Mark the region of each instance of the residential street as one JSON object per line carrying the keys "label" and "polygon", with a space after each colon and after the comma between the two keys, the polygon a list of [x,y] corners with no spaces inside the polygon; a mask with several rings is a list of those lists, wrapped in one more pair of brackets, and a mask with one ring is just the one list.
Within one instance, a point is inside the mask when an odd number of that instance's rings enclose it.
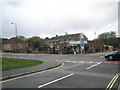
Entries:
{"label": "residential street", "polygon": [[1,68],[0,73],[0,90],[34,90],[58,89],[62,90],[66,89],[75,90],[75,89],[82,90],[120,90],[120,0],[1,0],[0,3],[1,34],[0,35],[0,52],[1,54],[0,59],[1,63],[0,64]]}
{"label": "residential street", "polygon": [[[114,88],[118,89],[119,85],[119,80],[120,75],[118,74],[120,69],[119,68],[120,61],[106,61],[104,57],[104,54],[87,54],[79,55],[81,54],[73,55],[68,54],[63,55],[43,54],[10,54],[12,53],[6,54],[5,53],[1,56],[10,58],[21,58],[39,60],[47,61],[51,62],[56,61],[56,60],[61,62],[62,64],[62,65],[54,69],[47,70],[42,72],[39,72],[15,79],[14,78],[6,81],[2,83],[3,88],[103,88],[104,90],[107,88]],[[114,79],[114,81],[111,80]],[[111,85],[110,83],[111,81]]]}

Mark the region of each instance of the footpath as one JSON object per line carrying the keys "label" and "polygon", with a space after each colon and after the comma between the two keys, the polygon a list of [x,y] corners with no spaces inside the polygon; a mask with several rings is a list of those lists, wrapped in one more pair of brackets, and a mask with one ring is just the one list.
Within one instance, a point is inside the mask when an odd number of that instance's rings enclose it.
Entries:
{"label": "footpath", "polygon": [[108,52],[104,52],[92,53],[86,55],[102,55],[113,52],[115,51],[106,51]]}
{"label": "footpath", "polygon": [[35,66],[25,68],[12,70],[4,71],[2,73],[2,78],[0,78],[0,80],[5,80],[17,77],[26,75],[38,72],[47,70],[57,67],[61,66],[61,63],[57,61],[46,60],[42,61],[45,62],[43,64]]}

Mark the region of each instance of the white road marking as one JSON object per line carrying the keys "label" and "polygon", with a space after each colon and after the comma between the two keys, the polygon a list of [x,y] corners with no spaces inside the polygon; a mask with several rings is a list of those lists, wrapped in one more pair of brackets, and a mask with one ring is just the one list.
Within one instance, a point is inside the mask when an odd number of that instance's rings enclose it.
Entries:
{"label": "white road marking", "polygon": [[79,61],[81,62],[77,62],[80,63],[87,63],[84,61]]}
{"label": "white road marking", "polygon": [[105,56],[99,56],[103,58]]}
{"label": "white road marking", "polygon": [[98,63],[86,68],[87,69],[93,68],[94,67],[102,63],[103,62],[100,62]]}
{"label": "white road marking", "polygon": [[48,85],[61,80],[71,76],[75,74],[72,73],[70,74],[65,76],[58,79],[54,80],[42,85],[38,86],[38,88],[40,88]]}
{"label": "white road marking", "polygon": [[80,61],[65,61],[63,62],[75,63],[98,63],[96,62],[92,62]]}
{"label": "white road marking", "polygon": [[72,63],[77,63],[77,61],[72,61]]}
{"label": "white road marking", "polygon": [[72,62],[70,61],[64,61],[67,62]]}
{"label": "white road marking", "polygon": [[95,62],[85,62],[88,63],[97,63]]}

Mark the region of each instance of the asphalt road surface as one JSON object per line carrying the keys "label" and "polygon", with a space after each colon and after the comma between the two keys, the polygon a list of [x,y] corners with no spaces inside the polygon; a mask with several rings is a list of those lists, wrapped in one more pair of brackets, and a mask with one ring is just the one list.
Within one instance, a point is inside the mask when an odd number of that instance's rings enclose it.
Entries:
{"label": "asphalt road surface", "polygon": [[119,80],[120,75],[118,74],[120,69],[119,68],[120,61],[106,61],[104,57],[104,55],[95,54],[87,55],[58,55],[34,54],[12,54],[8,53],[10,54],[3,54],[3,56],[18,57],[29,58],[29,59],[46,60],[53,61],[57,60],[62,62],[62,65],[59,67],[55,69],[49,70],[42,72],[30,75],[28,75],[24,77],[16,79],[12,79],[2,83],[2,87],[5,88],[102,88],[107,90],[109,90],[105,88],[115,88],[119,90],[120,90]]}

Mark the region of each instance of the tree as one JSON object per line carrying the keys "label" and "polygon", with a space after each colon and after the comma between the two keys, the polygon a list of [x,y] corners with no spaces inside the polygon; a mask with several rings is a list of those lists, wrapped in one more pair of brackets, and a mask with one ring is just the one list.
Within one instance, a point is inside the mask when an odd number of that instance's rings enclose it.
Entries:
{"label": "tree", "polygon": [[24,36],[20,35],[18,35],[17,38],[18,38],[25,41],[26,38]]}
{"label": "tree", "polygon": [[37,50],[47,48],[49,47],[49,45],[45,43],[44,39],[41,38],[37,36],[32,36],[34,37],[27,38],[26,41],[28,44],[28,46],[34,50]]}
{"label": "tree", "polygon": [[100,34],[99,33],[98,39],[105,39],[116,38],[116,32],[112,31],[111,32],[107,32]]}
{"label": "tree", "polygon": [[103,42],[107,45],[111,45],[115,47],[118,45],[118,40],[117,42],[116,36],[117,36],[115,31],[110,31],[112,32],[107,32],[100,34],[99,34],[97,39],[100,40],[105,41]]}

